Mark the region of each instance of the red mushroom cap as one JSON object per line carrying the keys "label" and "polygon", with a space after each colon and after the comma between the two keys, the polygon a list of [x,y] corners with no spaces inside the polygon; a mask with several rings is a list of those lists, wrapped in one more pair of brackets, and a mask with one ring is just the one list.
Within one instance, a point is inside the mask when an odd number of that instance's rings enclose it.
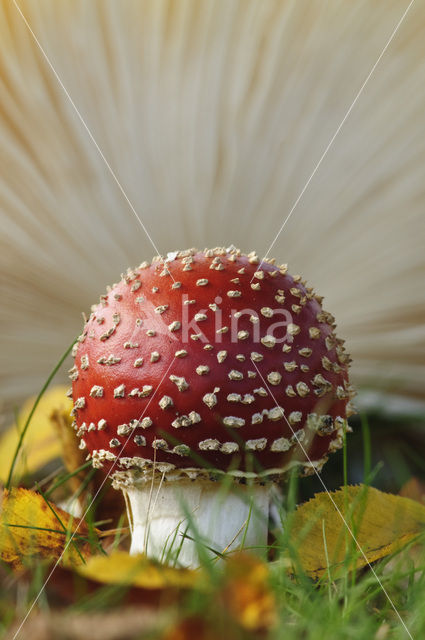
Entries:
{"label": "red mushroom cap", "polygon": [[288,275],[286,265],[276,267],[270,259],[262,264],[254,253],[246,255],[232,247],[228,249],[175,252],[165,262],[157,258],[130,271],[102,297],[100,304],[94,307],[74,350],[75,365],[69,373],[73,383],[75,426],[83,448],[87,448],[95,466],[113,465],[117,472],[132,468],[145,472],[152,469],[170,476],[211,474],[211,470],[232,472],[237,476],[279,475],[296,463],[307,473],[322,466],[328,452],[340,448],[351,395],[347,372],[349,359],[335,334],[333,317],[322,309],[321,300],[299,277]]}

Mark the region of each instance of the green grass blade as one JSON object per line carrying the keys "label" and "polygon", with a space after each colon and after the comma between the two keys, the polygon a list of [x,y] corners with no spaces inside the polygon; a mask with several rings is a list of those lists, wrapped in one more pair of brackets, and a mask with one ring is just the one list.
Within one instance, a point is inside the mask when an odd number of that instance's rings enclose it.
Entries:
{"label": "green grass blade", "polygon": [[9,491],[11,484],[14,470],[20,450],[21,450],[25,436],[35,411],[40,401],[54,377],[70,353],[74,344],[77,341],[74,339],[71,345],[67,349],[50,374],[38,395],[22,430],[20,434],[16,449],[13,457],[5,487]]}

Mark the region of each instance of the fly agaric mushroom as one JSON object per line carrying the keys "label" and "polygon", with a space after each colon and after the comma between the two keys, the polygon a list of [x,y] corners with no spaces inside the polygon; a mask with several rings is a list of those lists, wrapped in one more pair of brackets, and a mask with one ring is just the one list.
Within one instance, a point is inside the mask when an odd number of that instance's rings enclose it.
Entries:
{"label": "fly agaric mushroom", "polygon": [[[156,557],[187,527],[186,517],[189,512],[201,537],[220,550],[240,544],[242,535],[247,545],[265,546],[271,485],[297,464],[305,475],[321,469],[329,453],[341,447],[352,393],[347,374],[349,359],[334,331],[334,317],[322,309],[321,299],[297,276],[288,275],[286,264],[276,267],[271,259],[261,263],[254,252],[246,255],[231,247],[199,251],[193,250],[171,253],[164,262],[160,257],[129,271],[95,305],[74,350],[75,364],[70,373],[73,384],[75,426],[82,450],[87,448],[94,467],[109,468],[114,486],[123,490],[131,511],[132,529],[131,553],[145,552]],[[192,540],[178,536],[179,561],[187,566],[195,563],[196,553]],[[239,489],[222,500],[218,478],[229,475]],[[250,514],[252,499],[256,505]]]}

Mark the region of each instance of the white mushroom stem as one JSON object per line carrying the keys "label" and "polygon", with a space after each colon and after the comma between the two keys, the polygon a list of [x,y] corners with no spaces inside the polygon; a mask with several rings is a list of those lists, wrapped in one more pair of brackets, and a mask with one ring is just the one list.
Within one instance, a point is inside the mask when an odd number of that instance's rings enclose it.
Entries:
{"label": "white mushroom stem", "polygon": [[229,488],[222,486],[219,482],[201,481],[181,481],[175,482],[140,485],[123,489],[130,511],[132,540],[130,552],[133,555],[142,553],[164,562],[172,562],[176,559],[178,565],[188,567],[196,567],[200,565],[198,549],[201,545],[208,557],[218,557],[211,549],[221,552],[234,551],[241,548],[256,547],[260,552],[265,550],[267,542],[270,490],[270,486],[259,486],[233,485]]}

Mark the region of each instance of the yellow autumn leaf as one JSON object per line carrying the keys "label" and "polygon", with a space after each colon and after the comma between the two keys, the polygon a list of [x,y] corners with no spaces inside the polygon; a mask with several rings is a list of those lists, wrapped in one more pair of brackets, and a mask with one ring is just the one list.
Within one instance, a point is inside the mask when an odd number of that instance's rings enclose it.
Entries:
{"label": "yellow autumn leaf", "polygon": [[158,564],[142,555],[132,556],[125,552],[115,551],[110,556],[99,555],[91,557],[87,563],[76,568],[76,572],[87,579],[96,581],[105,584],[114,584],[127,585],[144,589],[191,588],[200,583],[200,576],[199,572],[187,569],[178,569]]}
{"label": "yellow autumn leaf", "polygon": [[[301,565],[307,574],[315,578],[322,576],[329,569],[332,578],[338,577],[338,572],[349,553],[355,558],[349,564],[350,568],[361,568],[398,550],[425,530],[425,506],[410,499],[382,492],[374,488],[360,485],[345,488],[331,493],[334,504],[327,493],[319,493],[311,500],[299,506],[294,515],[291,527],[291,538],[296,547]],[[343,517],[354,535],[356,543],[344,523]]]}
{"label": "yellow autumn leaf", "polygon": [[[76,529],[79,521],[52,503],[47,503],[39,493],[18,487],[9,492],[4,490],[0,507],[0,559],[16,568],[22,568],[28,559],[36,557],[57,560],[65,550],[64,559],[71,564],[80,563],[91,555],[91,546],[88,541],[89,531],[86,523],[82,522],[71,543],[67,544],[72,534]],[[98,535],[95,530],[90,533],[92,537]]]}
{"label": "yellow autumn leaf", "polygon": [[[66,397],[67,386],[56,386],[44,394],[39,403],[30,422],[14,471],[14,478],[20,478],[27,474],[32,474],[54,459],[62,457],[62,447],[60,438],[50,419],[54,410],[69,413],[73,407],[70,399]],[[24,426],[35,401],[35,396],[25,402],[18,416],[18,424],[11,425],[0,438],[0,482],[5,483],[7,479],[9,471],[18,442],[20,433]]]}

